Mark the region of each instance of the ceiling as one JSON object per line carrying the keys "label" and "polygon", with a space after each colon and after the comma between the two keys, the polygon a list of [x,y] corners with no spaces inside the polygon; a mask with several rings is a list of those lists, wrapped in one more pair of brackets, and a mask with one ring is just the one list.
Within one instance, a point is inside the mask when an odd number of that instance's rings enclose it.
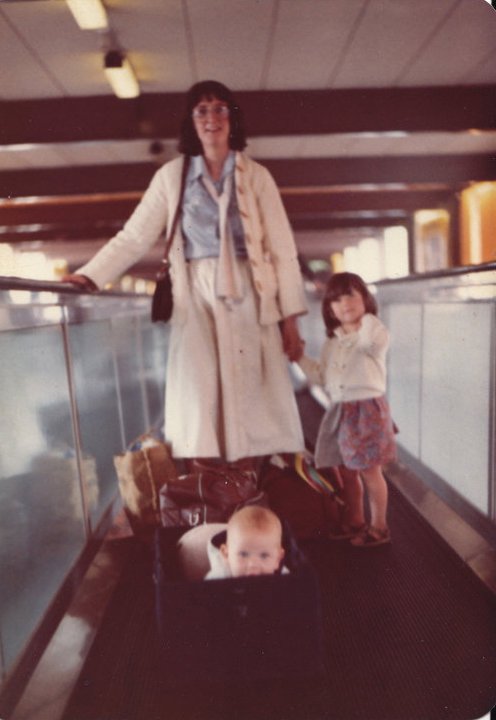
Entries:
{"label": "ceiling", "polygon": [[[458,191],[473,181],[496,180],[496,12],[486,0],[171,0],[104,0],[111,28],[107,33],[79,30],[64,0],[0,0],[0,199],[0,242],[42,241],[46,252],[60,254],[61,245],[74,268],[119,228],[134,207],[157,166],[174,155],[185,90],[199,79],[216,78],[233,89],[244,111],[251,155],[268,166],[280,187],[301,251],[309,257],[324,254],[352,239],[392,224],[410,225],[414,209],[440,207],[455,209]],[[142,96],[132,101],[114,98],[103,74],[103,53],[112,46],[125,51],[138,77]],[[141,263],[141,272],[150,272],[160,250],[156,249]]]}

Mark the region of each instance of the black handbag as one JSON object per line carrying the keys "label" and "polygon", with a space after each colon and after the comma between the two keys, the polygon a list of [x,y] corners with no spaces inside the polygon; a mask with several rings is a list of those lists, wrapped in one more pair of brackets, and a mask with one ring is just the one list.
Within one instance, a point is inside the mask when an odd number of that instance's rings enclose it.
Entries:
{"label": "black handbag", "polygon": [[156,285],[152,299],[151,314],[151,322],[168,322],[171,317],[173,309],[173,304],[172,281],[170,274],[170,263],[168,257],[174,237],[182,206],[182,202],[187,172],[189,164],[189,156],[185,156],[182,170],[180,194],[169,236],[167,240],[161,267],[156,276]]}
{"label": "black handbag", "polygon": [[172,281],[170,275],[170,266],[167,260],[156,276],[156,285],[152,299],[151,316],[152,322],[167,322],[171,317],[173,308]]}

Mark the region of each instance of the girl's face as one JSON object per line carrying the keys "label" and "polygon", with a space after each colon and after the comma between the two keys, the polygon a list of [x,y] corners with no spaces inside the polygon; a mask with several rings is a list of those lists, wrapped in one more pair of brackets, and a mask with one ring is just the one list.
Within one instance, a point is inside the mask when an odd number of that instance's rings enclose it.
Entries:
{"label": "girl's face", "polygon": [[354,288],[348,293],[340,295],[337,299],[331,302],[331,309],[337,319],[340,323],[345,333],[350,333],[356,331],[360,326],[362,317],[365,313],[365,305],[364,300],[360,292]]}
{"label": "girl's face", "polygon": [[229,147],[228,139],[230,130],[229,109],[228,105],[224,102],[215,98],[204,98],[193,108],[193,120],[194,126],[204,150],[210,148],[225,149]]}

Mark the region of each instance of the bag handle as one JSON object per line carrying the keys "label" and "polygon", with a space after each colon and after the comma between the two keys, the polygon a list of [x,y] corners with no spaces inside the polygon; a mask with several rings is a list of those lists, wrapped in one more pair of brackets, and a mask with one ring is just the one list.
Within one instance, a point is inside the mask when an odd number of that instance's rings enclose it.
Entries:
{"label": "bag handle", "polygon": [[168,266],[169,262],[168,258],[174,237],[182,207],[182,203],[186,181],[186,177],[190,162],[190,156],[186,155],[185,154],[182,169],[181,178],[180,193],[177,207],[176,208],[169,236],[166,242],[163,258],[161,259],[162,266],[157,275],[158,280],[165,272]]}
{"label": "bag handle", "polygon": [[128,443],[125,449],[125,453],[129,451],[139,442],[149,437],[154,439],[158,442],[163,443],[164,441],[160,437],[156,437],[155,433],[158,433],[159,431],[156,426],[151,426],[149,429],[142,433],[137,436]]}
{"label": "bag handle", "polygon": [[153,472],[151,466],[150,460],[146,449],[143,447],[143,452],[146,466],[147,470],[147,474],[150,485],[151,494],[152,502],[152,506],[157,522],[160,523],[160,502],[159,497],[154,479]]}

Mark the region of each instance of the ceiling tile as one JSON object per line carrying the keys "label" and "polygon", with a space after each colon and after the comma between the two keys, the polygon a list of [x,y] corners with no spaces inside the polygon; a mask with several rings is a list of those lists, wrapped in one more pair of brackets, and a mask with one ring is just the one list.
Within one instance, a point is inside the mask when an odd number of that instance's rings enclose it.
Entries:
{"label": "ceiling tile", "polygon": [[[369,0],[364,13],[349,46],[342,64],[333,82],[333,87],[339,88],[352,87],[374,87],[396,85],[396,79],[410,63],[435,26],[456,0],[419,0],[413,4],[410,0]],[[433,73],[429,84],[436,84],[435,68],[432,68]]]}
{"label": "ceiling tile", "polygon": [[193,43],[198,69],[199,80],[208,79],[215,79],[237,90],[259,89],[270,41],[270,29],[274,0],[231,0],[227,6],[225,0],[211,0],[207,3],[202,0],[186,0],[191,23]]}
{"label": "ceiling tile", "polygon": [[33,50],[29,42],[21,31],[23,27],[23,17],[29,17],[25,9],[12,4],[0,6],[0,99],[16,99],[26,97],[52,97],[60,95],[60,88],[56,82],[56,78],[49,75],[41,62],[40,54]]}
{"label": "ceiling tile", "polygon": [[[494,58],[496,51],[496,12],[482,0],[458,0],[453,12],[447,18],[445,22],[402,78],[402,85],[417,85],[438,84],[440,79],[444,85],[468,84],[482,82],[482,78],[496,83],[496,64]],[[493,53],[493,72],[489,74],[487,65],[483,76],[477,74],[478,65],[487,60],[491,50]]]}
{"label": "ceiling tile", "polygon": [[98,33],[80,30],[65,3],[54,0],[38,0],[34,2],[10,3],[1,7],[0,12],[8,16],[11,32],[0,52],[0,63],[3,51],[11,55],[10,63],[15,69],[12,78],[18,86],[18,91],[9,91],[9,99],[26,97],[37,98],[60,96],[108,94],[109,88],[103,72],[102,42]]}
{"label": "ceiling tile", "polygon": [[185,22],[186,16],[184,10],[185,4],[180,0],[140,0],[138,13],[136,0],[115,0],[112,4],[108,2],[110,22],[122,46],[128,49],[135,70],[139,78],[142,92],[177,92],[184,91],[196,81],[194,70],[189,53],[188,36],[189,28]]}
{"label": "ceiling tile", "polygon": [[466,72],[464,78],[467,83],[478,84],[489,84],[496,85],[496,50],[492,49],[483,60]]}
{"label": "ceiling tile", "polygon": [[272,42],[272,55],[267,77],[267,86],[273,89],[286,89],[293,88],[310,89],[326,87],[333,69],[338,61],[350,30],[364,1],[335,0],[331,3],[321,0],[307,0],[303,2],[295,2],[284,0],[280,4],[275,33]]}

